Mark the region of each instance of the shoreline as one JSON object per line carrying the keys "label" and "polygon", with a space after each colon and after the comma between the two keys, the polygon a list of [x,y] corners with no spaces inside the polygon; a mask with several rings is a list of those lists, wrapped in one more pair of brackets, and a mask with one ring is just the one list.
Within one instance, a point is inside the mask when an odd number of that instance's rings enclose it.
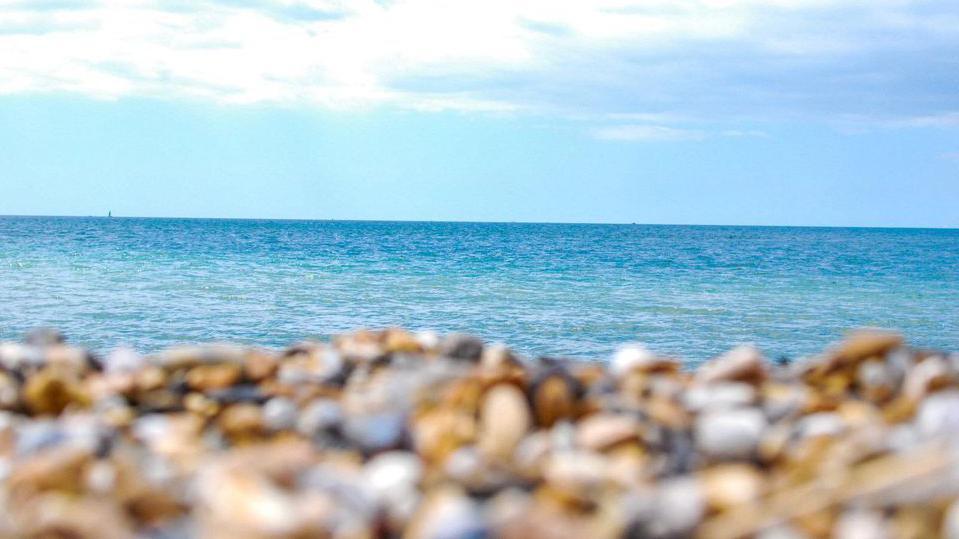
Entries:
{"label": "shoreline", "polygon": [[654,223],[632,222],[578,221],[513,221],[491,220],[482,221],[460,220],[366,219],[318,218],[272,217],[173,216],[109,215],[88,215],[0,214],[0,218],[93,219],[101,220],[114,219],[139,220],[194,221],[288,222],[293,223],[302,223],[389,224],[393,223],[406,224],[507,225],[538,225],[575,226],[644,227],[663,228],[670,227],[707,228],[814,229],[838,230],[847,229],[868,230],[959,231],[959,226],[922,226],[806,224],[785,225],[775,224],[686,223]]}
{"label": "shoreline", "polygon": [[872,536],[885,530],[950,537],[959,532],[959,354],[907,348],[898,334],[870,330],[851,333],[846,340],[805,361],[777,366],[754,348],[742,345],[693,369],[632,344],[620,348],[608,362],[518,358],[507,349],[464,334],[438,335],[392,329],[341,334],[328,342],[307,341],[279,350],[224,344],[180,346],[146,356],[122,348],[100,357],[68,344],[56,330],[33,331],[23,342],[0,342],[0,509],[0,535],[36,536],[59,531],[74,537],[310,537],[615,537]]}

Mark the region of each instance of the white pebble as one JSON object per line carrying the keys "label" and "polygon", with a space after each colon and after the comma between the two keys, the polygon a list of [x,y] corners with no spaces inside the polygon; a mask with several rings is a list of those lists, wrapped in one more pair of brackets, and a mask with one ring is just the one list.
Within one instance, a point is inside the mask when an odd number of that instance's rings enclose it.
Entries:
{"label": "white pebble", "polygon": [[749,408],[720,411],[711,411],[699,416],[696,421],[695,428],[696,443],[700,450],[712,457],[720,459],[747,459],[752,456],[767,424],[765,417],[758,409]]}
{"label": "white pebble", "polygon": [[636,343],[622,346],[618,348],[613,357],[610,364],[610,372],[617,377],[623,376],[634,368],[646,366],[656,361],[656,356],[641,344]]}

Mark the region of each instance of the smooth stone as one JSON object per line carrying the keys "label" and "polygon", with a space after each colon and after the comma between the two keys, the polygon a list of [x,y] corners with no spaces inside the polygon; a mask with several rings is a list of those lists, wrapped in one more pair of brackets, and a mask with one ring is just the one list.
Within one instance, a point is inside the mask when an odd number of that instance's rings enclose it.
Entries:
{"label": "smooth stone", "polygon": [[24,342],[29,345],[36,346],[51,346],[63,344],[66,340],[62,332],[53,328],[39,328],[29,331],[24,338]]}
{"label": "smooth stone", "polygon": [[747,459],[753,456],[767,423],[765,417],[759,410],[750,408],[719,411],[710,411],[700,415],[697,419],[694,427],[696,444],[699,449],[708,456],[719,459]]}
{"label": "smooth stone", "polygon": [[499,537],[507,536],[507,532],[513,523],[523,522],[530,510],[533,499],[527,492],[515,487],[502,489],[492,497],[486,505],[486,514],[493,529],[492,537]]}
{"label": "smooth stone", "polygon": [[944,539],[959,539],[959,500],[958,500],[951,503],[945,512],[942,522],[941,535]]}
{"label": "smooth stone", "polygon": [[737,381],[752,382],[764,379],[766,375],[766,367],[764,358],[758,349],[750,345],[741,345],[699,367],[695,375],[698,382],[705,383],[713,383],[721,381]]}
{"label": "smooth stone", "polygon": [[374,493],[366,482],[362,469],[357,469],[351,466],[346,468],[329,464],[320,464],[309,469],[299,480],[299,484],[308,490],[319,491],[330,495],[336,499],[339,506],[345,509],[355,517],[367,521],[378,511],[378,502]]}
{"label": "smooth stone", "polygon": [[550,367],[539,373],[533,381],[529,390],[535,419],[537,424],[542,427],[550,427],[558,421],[569,419],[574,413],[579,387],[576,380],[562,367]]}
{"label": "smooth stone", "polygon": [[264,425],[269,429],[275,431],[279,431],[291,429],[295,427],[298,419],[298,410],[296,405],[292,400],[282,397],[274,397],[265,403],[262,408]]}
{"label": "smooth stone", "polygon": [[217,418],[217,423],[220,427],[225,435],[230,436],[248,436],[261,434],[264,430],[265,425],[261,408],[253,404],[245,403],[241,403],[228,406],[221,412]]}
{"label": "smooth stone", "polygon": [[174,368],[185,367],[202,364],[231,363],[242,366],[249,352],[248,348],[242,346],[230,344],[210,344],[206,345],[189,345],[170,348],[163,351],[153,358],[156,363],[167,368]]}
{"label": "smooth stone", "polygon": [[192,389],[200,391],[231,391],[241,379],[243,372],[241,366],[235,364],[221,363],[222,364],[200,365],[191,368],[186,374],[185,380],[188,386]]}
{"label": "smooth stone", "polygon": [[788,417],[792,417],[800,413],[810,398],[810,391],[805,385],[784,385],[767,385],[763,393],[763,408],[770,422],[777,422]]}
{"label": "smooth stone", "polygon": [[518,361],[510,349],[506,346],[502,344],[495,344],[485,348],[482,353],[480,362],[483,368],[492,372],[520,365]]}
{"label": "smooth stone", "polygon": [[403,491],[416,486],[423,472],[422,465],[419,459],[414,453],[403,451],[389,451],[377,455],[370,460],[364,468],[364,476],[375,493],[380,494],[387,494],[398,489]]}
{"label": "smooth stone", "polygon": [[839,414],[832,412],[821,412],[808,415],[800,419],[796,425],[796,430],[801,437],[806,438],[825,436],[835,437],[845,432],[847,427],[845,422]]}
{"label": "smooth stone", "polygon": [[892,426],[888,431],[885,437],[885,442],[890,451],[897,452],[902,452],[912,450],[917,444],[921,442],[921,438],[917,428],[912,423],[906,423]]}
{"label": "smooth stone", "polygon": [[600,413],[590,416],[580,421],[577,425],[576,441],[578,446],[590,450],[601,451],[624,442],[637,439],[639,432],[639,423],[635,418],[627,415]]}
{"label": "smooth stone", "polygon": [[671,401],[679,401],[686,388],[684,384],[672,376],[658,375],[651,375],[648,379],[648,388],[650,395]]}
{"label": "smooth stone", "polygon": [[572,422],[563,420],[558,422],[548,431],[550,443],[554,451],[566,451],[575,449],[576,437],[576,427]]}
{"label": "smooth stone", "polygon": [[[550,434],[544,431],[536,431],[524,438],[520,443],[514,453],[514,465],[519,469],[531,474],[537,473],[549,455],[553,448]],[[459,470],[458,466],[455,470]]]}
{"label": "smooth stone", "polygon": [[52,421],[31,421],[24,424],[17,429],[16,447],[16,453],[21,456],[33,454],[45,449],[55,447],[63,443],[67,438],[65,433],[58,424]]}
{"label": "smooth stone", "polygon": [[860,385],[867,388],[880,388],[887,387],[891,388],[895,381],[895,377],[890,372],[885,363],[876,361],[869,361],[860,365],[857,371],[857,380]]}
{"label": "smooth stone", "polygon": [[657,361],[656,355],[641,344],[636,343],[621,346],[616,350],[610,362],[609,368],[612,375],[618,378],[623,376],[634,369],[643,369],[653,364]]}
{"label": "smooth stone", "polygon": [[875,511],[853,509],[843,513],[834,526],[833,535],[836,539],[884,539],[890,537],[887,523],[881,514]]}
{"label": "smooth stone", "polygon": [[411,516],[419,497],[417,486],[423,473],[423,467],[421,461],[415,454],[402,451],[389,451],[376,456],[367,463],[363,471],[365,483],[372,491],[380,503],[389,508],[394,515],[405,519]]}
{"label": "smooth stone", "polygon": [[508,384],[500,384],[488,390],[483,397],[480,412],[479,448],[485,454],[493,458],[504,459],[510,459],[516,447],[530,429],[532,423],[532,419],[528,404],[524,393],[515,386]]}
{"label": "smooth stone", "polygon": [[441,355],[449,358],[473,361],[477,361],[481,358],[484,347],[483,341],[472,335],[453,333],[444,338],[439,347],[439,351]]}
{"label": "smooth stone", "polygon": [[694,411],[707,410],[711,411],[748,406],[755,402],[757,393],[754,387],[748,384],[740,382],[720,382],[714,384],[693,386],[686,393],[684,397],[684,403],[688,409]]}
{"label": "smooth stone", "polygon": [[84,388],[79,379],[60,369],[56,369],[49,366],[28,378],[23,387],[22,396],[24,402],[33,414],[59,414],[72,405],[84,405],[87,399]]}
{"label": "smooth stone", "polygon": [[416,517],[413,532],[407,531],[406,537],[413,539],[487,539],[490,534],[479,507],[470,498],[452,490],[448,490],[431,495],[421,507]]}
{"label": "smooth stone", "polygon": [[108,372],[120,372],[125,373],[134,372],[145,366],[147,363],[146,359],[130,347],[118,347],[105,356],[103,361],[105,368]]}
{"label": "smooth stone", "polygon": [[935,393],[927,397],[921,404],[917,413],[915,423],[920,433],[929,437],[940,435],[959,436],[959,390],[949,390]]}
{"label": "smooth stone", "polygon": [[654,500],[654,517],[650,525],[650,530],[655,537],[688,537],[705,516],[706,506],[701,486],[695,478],[684,476],[675,478],[667,479],[657,488]]}
{"label": "smooth stone", "polygon": [[848,361],[856,361],[872,357],[884,355],[893,349],[900,347],[904,343],[902,338],[898,333],[872,329],[865,329],[852,332],[835,351],[834,357]]}
{"label": "smooth stone", "polygon": [[4,372],[0,372],[0,408],[7,409],[16,409],[19,399],[19,385],[16,379],[11,375]]}
{"label": "smooth stone", "polygon": [[301,412],[296,425],[297,431],[306,436],[311,437],[323,432],[337,427],[342,423],[344,415],[342,407],[338,402],[331,399],[320,399],[312,402],[305,407]]}
{"label": "smooth stone", "polygon": [[439,334],[434,331],[425,330],[427,331],[420,331],[415,333],[414,337],[423,349],[428,351],[433,350],[439,347],[441,340]]}
{"label": "smooth stone", "polygon": [[398,445],[403,436],[405,428],[404,414],[392,412],[380,413],[346,417],[343,426],[343,432],[346,437],[362,449],[368,451],[378,451],[392,448]]}
{"label": "smooth stone", "polygon": [[757,534],[756,539],[808,539],[807,535],[792,527],[787,525],[778,525],[762,530]]}
{"label": "smooth stone", "polygon": [[108,495],[116,488],[117,474],[116,469],[107,461],[100,460],[93,463],[86,472],[85,481],[85,487],[101,495]]}
{"label": "smooth stone", "polygon": [[608,462],[603,456],[597,453],[588,451],[559,451],[552,454],[547,461],[544,470],[544,477],[551,485],[561,490],[579,494],[599,486],[606,480]]}
{"label": "smooth stone", "polygon": [[262,393],[258,386],[251,384],[241,384],[211,391],[207,394],[210,398],[222,404],[253,403],[263,403],[268,400],[268,396]]}
{"label": "smooth stone", "polygon": [[483,460],[477,449],[472,446],[465,446],[459,448],[448,456],[443,464],[443,469],[446,475],[462,484],[468,483],[476,477],[483,468]]}
{"label": "smooth stone", "polygon": [[43,351],[39,348],[35,346],[11,342],[0,343],[0,363],[9,370],[19,370],[30,366],[37,367],[42,366],[45,361]]}
{"label": "smooth stone", "polygon": [[215,473],[201,472],[197,480],[197,492],[202,513],[201,522],[208,521],[209,530],[203,536],[212,535],[213,529],[219,529],[223,533],[238,533],[242,531],[253,537],[274,537],[293,536],[297,530],[297,516],[293,498],[288,494],[258,474],[248,471],[240,473]]}
{"label": "smooth stone", "polygon": [[277,378],[281,383],[294,385],[315,382],[329,382],[339,378],[345,373],[346,363],[341,354],[333,348],[322,347],[313,349],[306,356],[287,363],[281,363]]}
{"label": "smooth stone", "polygon": [[424,349],[416,339],[414,335],[404,330],[393,328],[385,331],[382,342],[383,346],[387,352],[395,354],[419,354]]}
{"label": "smooth stone", "polygon": [[763,487],[763,474],[752,466],[744,464],[726,464],[708,468],[699,474],[704,496],[709,505],[720,510],[726,510],[741,505],[753,502],[761,496]]}
{"label": "smooth stone", "polygon": [[953,377],[950,367],[942,356],[932,356],[924,359],[915,365],[909,370],[903,383],[902,393],[908,398],[916,402],[927,394],[935,383],[947,381]]}

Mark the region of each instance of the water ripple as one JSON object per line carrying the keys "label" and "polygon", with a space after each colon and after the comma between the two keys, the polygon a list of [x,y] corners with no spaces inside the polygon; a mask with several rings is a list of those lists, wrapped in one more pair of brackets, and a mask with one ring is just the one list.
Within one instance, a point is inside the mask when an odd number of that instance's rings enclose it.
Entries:
{"label": "water ripple", "polygon": [[605,357],[617,343],[638,339],[661,351],[699,361],[738,342],[756,342],[772,355],[812,353],[850,326],[871,325],[900,328],[917,344],[959,350],[959,230],[937,230],[363,222],[0,217],[0,338],[14,338],[37,324],[62,327],[74,341],[100,349],[126,343],[148,350],[184,341],[227,339],[281,346],[306,336],[322,336],[359,327],[394,326],[477,332],[487,339],[508,342],[525,352]]}

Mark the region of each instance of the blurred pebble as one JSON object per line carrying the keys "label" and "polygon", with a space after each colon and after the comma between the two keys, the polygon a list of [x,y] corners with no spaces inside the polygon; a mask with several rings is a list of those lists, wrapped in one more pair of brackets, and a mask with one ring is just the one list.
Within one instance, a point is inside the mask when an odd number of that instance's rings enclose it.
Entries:
{"label": "blurred pebble", "polygon": [[697,446],[704,454],[717,459],[747,459],[752,458],[766,425],[766,419],[760,411],[753,409],[735,409],[720,411],[706,411],[696,420],[695,429],[695,438]]}
{"label": "blurred pebble", "polygon": [[439,346],[440,354],[448,358],[472,361],[476,361],[480,359],[484,348],[483,342],[474,336],[462,334],[452,334],[445,337],[441,342]]}
{"label": "blurred pebble", "polygon": [[291,399],[280,397],[274,397],[265,403],[263,407],[263,419],[267,428],[275,431],[279,431],[291,429],[295,427],[298,419],[298,411],[295,403]]}
{"label": "blurred pebble", "polygon": [[0,534],[4,537],[279,539],[326,537],[482,538],[757,537],[761,539],[959,536],[959,355],[910,349],[895,333],[860,331],[820,355],[771,365],[755,347],[739,346],[691,371],[634,343],[619,348],[608,364],[550,358],[533,361],[465,334],[412,333],[396,328],[339,335],[330,342],[304,341],[280,351],[225,344],[174,347],[146,357],[121,347],[99,360],[54,332],[38,333],[23,343],[0,343]]}

